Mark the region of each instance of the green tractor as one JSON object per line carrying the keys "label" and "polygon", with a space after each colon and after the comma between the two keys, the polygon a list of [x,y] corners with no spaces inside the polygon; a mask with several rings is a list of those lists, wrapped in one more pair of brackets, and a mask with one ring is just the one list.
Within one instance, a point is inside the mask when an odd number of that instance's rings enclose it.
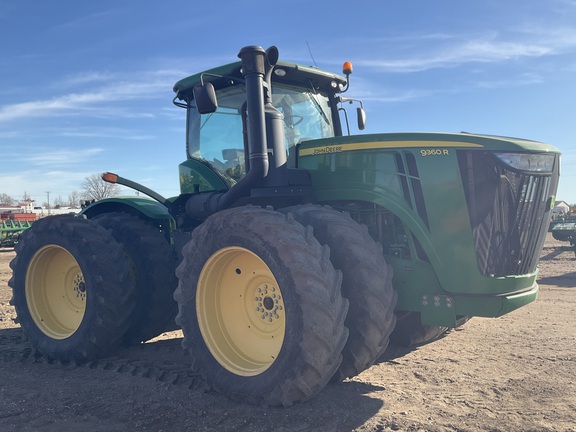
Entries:
{"label": "green tractor", "polygon": [[572,211],[566,216],[562,217],[562,219],[556,221],[553,225],[551,230],[553,238],[559,241],[563,241],[571,243],[569,248],[573,250],[576,257],[576,216]]}
{"label": "green tractor", "polygon": [[427,342],[474,316],[498,317],[534,301],[538,295],[537,268],[559,177],[559,151],[550,145],[520,139],[463,133],[397,133],[350,135],[346,105],[356,104],[358,129],[364,129],[365,115],[361,102],[341,95],[349,88],[350,64],[345,64],[344,77],[314,68],[278,61],[278,49],[249,46],[239,52],[240,61],[185,78],[174,85],[174,103],[187,111],[186,160],[179,167],[181,195],[166,199],[148,188],[108,172],[103,179],[131,187],[150,197],[118,197],[92,203],[79,216],[51,217],[36,222],[17,245],[10,284],[19,323],[37,351],[51,360],[82,363],[106,354],[120,345],[143,342],[177,325],[185,335],[182,344],[209,385],[231,398],[257,404],[288,406],[318,394],[328,382],[353,377],[372,365],[385,351],[391,339],[408,344]]}

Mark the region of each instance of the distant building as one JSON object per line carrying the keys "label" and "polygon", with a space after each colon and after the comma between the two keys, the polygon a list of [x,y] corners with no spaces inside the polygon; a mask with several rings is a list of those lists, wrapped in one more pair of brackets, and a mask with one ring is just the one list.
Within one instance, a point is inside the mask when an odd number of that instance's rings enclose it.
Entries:
{"label": "distant building", "polygon": [[11,213],[18,212],[22,211],[21,207],[17,206],[10,206],[2,205],[4,206],[0,206],[0,213]]}
{"label": "distant building", "polygon": [[560,216],[568,214],[570,211],[570,206],[564,201],[556,201],[552,210],[552,215],[555,216]]}
{"label": "distant building", "polygon": [[27,197],[25,196],[24,202],[20,203],[20,207],[23,211],[28,212],[32,212],[34,205],[35,200],[32,199]]}

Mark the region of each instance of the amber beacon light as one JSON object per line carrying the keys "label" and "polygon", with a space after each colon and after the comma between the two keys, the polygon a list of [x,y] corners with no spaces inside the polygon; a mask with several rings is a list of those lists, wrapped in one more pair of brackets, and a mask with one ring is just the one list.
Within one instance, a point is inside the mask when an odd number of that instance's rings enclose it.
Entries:
{"label": "amber beacon light", "polygon": [[353,67],[351,62],[347,61],[343,64],[342,72],[343,70],[343,74],[348,75],[350,75],[353,71]]}
{"label": "amber beacon light", "polygon": [[107,182],[116,184],[118,180],[118,175],[117,175],[113,173],[107,172],[102,174],[102,179]]}

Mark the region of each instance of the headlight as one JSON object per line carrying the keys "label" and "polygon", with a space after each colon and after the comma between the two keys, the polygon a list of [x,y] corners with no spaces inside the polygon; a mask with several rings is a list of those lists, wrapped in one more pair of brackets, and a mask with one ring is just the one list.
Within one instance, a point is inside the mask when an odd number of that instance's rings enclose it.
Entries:
{"label": "headlight", "polygon": [[503,163],[514,169],[524,171],[532,172],[551,173],[554,167],[555,154],[551,153],[498,153],[494,153]]}

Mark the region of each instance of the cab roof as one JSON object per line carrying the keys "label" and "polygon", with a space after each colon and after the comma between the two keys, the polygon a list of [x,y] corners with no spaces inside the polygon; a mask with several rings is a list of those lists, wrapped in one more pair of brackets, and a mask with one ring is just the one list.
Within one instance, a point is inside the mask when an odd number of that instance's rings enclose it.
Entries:
{"label": "cab roof", "polygon": [[[279,61],[275,67],[272,76],[272,82],[303,87],[313,88],[317,91],[328,93],[332,93],[339,90],[340,86],[346,85],[346,79],[342,76],[324,71],[315,67],[304,66],[293,63]],[[241,68],[241,62],[236,62],[215,68],[190,76],[179,81],[174,85],[173,89],[179,99],[188,99],[192,97],[192,88],[200,83],[202,78],[203,82],[210,82],[218,89],[231,85],[231,78],[235,78],[242,79]],[[279,70],[285,71],[283,75],[278,73]]]}

